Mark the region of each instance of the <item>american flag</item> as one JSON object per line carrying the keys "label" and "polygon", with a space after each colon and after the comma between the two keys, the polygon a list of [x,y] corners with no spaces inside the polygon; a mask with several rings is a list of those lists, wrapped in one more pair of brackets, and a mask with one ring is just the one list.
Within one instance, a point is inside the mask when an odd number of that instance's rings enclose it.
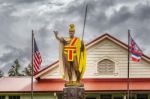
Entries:
{"label": "american flag", "polygon": [[130,47],[131,57],[132,61],[139,62],[141,60],[142,52],[142,51],[139,47],[135,42],[131,36],[130,37]]}
{"label": "american flag", "polygon": [[39,51],[36,43],[35,38],[33,38],[33,70],[35,75],[38,71],[39,73],[41,62],[42,64],[42,60],[41,55]]}

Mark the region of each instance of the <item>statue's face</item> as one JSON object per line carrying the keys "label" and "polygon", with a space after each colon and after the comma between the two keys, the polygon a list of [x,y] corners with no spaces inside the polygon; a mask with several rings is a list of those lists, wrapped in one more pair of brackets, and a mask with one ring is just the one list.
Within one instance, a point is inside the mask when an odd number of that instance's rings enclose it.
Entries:
{"label": "statue's face", "polygon": [[69,35],[71,38],[74,37],[74,33],[76,32],[70,31],[69,30]]}

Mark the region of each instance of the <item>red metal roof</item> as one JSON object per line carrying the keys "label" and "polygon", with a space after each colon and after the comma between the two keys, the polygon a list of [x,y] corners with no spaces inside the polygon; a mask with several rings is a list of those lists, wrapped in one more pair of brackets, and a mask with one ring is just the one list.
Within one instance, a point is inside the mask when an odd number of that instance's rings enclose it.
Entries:
{"label": "red metal roof", "polygon": [[0,92],[5,92],[9,91],[13,92],[18,91],[23,91],[23,88],[27,86],[28,84],[29,86],[31,82],[31,78],[27,77],[3,77],[1,78],[0,79]]}
{"label": "red metal roof", "polygon": [[[126,91],[127,89],[127,79],[125,78],[108,78],[106,79],[83,79],[83,81],[82,81],[84,84],[86,92],[104,91]],[[9,92],[30,92],[31,86],[31,78],[27,77],[4,77],[0,79],[0,93]],[[34,91],[37,92],[53,92],[62,91],[64,87],[64,81],[60,79],[47,79],[43,80],[43,79],[39,81],[34,81],[33,87],[34,85]],[[130,79],[130,90],[135,91],[150,91],[150,78],[134,78]]]}

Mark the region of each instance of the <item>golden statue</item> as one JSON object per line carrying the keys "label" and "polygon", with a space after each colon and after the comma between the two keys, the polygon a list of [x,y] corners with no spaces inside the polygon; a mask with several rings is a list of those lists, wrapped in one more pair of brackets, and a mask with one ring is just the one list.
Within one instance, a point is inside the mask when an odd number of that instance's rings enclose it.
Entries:
{"label": "golden statue", "polygon": [[69,82],[64,85],[68,86],[82,86],[82,83],[81,85],[80,81],[83,76],[85,70],[86,64],[86,52],[85,47],[83,41],[82,41],[78,38],[74,36],[75,32],[75,28],[74,24],[70,24],[69,33],[69,37],[58,37],[58,32],[56,31],[54,31],[55,36],[58,41],[59,39],[60,44],[59,53],[59,64],[63,79],[69,81]]}

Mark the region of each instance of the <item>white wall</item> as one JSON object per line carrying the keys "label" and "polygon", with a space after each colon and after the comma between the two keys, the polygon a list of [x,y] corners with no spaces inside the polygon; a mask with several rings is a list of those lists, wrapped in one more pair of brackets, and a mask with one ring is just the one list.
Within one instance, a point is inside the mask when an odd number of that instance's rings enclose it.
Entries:
{"label": "white wall", "polygon": [[[105,39],[105,40],[97,44],[91,48],[87,50],[87,67],[86,72],[84,77],[87,78],[91,77],[94,78],[111,78],[126,78],[127,76],[127,69],[128,51],[124,49],[124,48],[109,40]],[[150,63],[145,62],[147,61],[142,60],[141,62],[137,63],[130,61],[130,77],[137,78],[145,78],[150,77]],[[109,59],[115,62],[115,73],[112,75],[103,75],[97,74],[97,62],[103,59]]]}

